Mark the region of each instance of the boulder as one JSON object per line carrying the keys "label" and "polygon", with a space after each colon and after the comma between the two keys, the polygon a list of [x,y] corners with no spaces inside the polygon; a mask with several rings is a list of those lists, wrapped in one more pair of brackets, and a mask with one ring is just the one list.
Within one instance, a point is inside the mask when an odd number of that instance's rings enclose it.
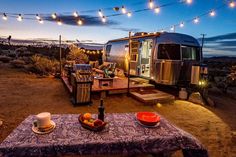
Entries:
{"label": "boulder", "polygon": [[9,63],[11,59],[11,57],[5,56],[0,56],[0,61],[2,61],[4,63]]}
{"label": "boulder", "polygon": [[188,102],[189,101],[197,104],[204,105],[205,104],[202,96],[199,92],[195,92],[193,93],[189,96]]}

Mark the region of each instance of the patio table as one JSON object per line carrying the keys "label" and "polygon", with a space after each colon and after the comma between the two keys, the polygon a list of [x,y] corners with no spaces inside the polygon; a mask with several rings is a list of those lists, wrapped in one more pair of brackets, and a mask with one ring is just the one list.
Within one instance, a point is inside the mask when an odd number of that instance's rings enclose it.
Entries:
{"label": "patio table", "polygon": [[31,115],[24,120],[0,145],[0,156],[51,156],[72,155],[76,154],[81,155],[100,155],[104,154],[108,155],[117,154],[127,155],[144,154],[170,154],[177,150],[182,150],[184,156],[189,157],[208,157],[207,151],[197,139],[190,134],[180,129],[166,120],[162,115],[159,127],[149,128],[141,126],[135,119],[135,113],[113,113],[111,114],[106,114],[105,119],[108,123],[105,129],[100,132],[94,132],[84,129],[80,124],[78,120],[78,114],[62,114],[52,115],[52,119],[56,124],[55,130],[49,134],[42,135],[38,135],[32,132],[31,127],[32,127],[32,123],[35,119],[35,116]]}

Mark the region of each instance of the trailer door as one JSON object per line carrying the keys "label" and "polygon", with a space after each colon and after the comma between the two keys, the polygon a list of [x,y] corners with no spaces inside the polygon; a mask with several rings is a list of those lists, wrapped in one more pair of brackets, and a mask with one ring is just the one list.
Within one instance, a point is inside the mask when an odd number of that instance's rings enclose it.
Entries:
{"label": "trailer door", "polygon": [[152,39],[147,39],[143,41],[142,41],[140,49],[139,59],[140,75],[141,76],[146,77],[150,77],[150,69],[151,57],[153,41]]}

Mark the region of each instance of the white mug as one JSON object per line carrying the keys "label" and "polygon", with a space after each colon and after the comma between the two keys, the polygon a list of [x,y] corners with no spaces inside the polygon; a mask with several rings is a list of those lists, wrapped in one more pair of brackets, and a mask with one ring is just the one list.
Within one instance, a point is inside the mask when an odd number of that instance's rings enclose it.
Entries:
{"label": "white mug", "polygon": [[51,126],[52,125],[51,122],[51,114],[48,112],[43,112],[36,115],[36,122],[33,124],[35,125],[39,128],[47,128]]}

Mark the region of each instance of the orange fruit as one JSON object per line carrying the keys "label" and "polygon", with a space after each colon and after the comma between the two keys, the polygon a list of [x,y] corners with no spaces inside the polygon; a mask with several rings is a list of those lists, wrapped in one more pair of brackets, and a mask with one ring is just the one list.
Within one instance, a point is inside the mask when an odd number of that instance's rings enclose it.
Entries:
{"label": "orange fruit", "polygon": [[90,120],[92,117],[91,113],[85,113],[83,116],[84,120]]}

